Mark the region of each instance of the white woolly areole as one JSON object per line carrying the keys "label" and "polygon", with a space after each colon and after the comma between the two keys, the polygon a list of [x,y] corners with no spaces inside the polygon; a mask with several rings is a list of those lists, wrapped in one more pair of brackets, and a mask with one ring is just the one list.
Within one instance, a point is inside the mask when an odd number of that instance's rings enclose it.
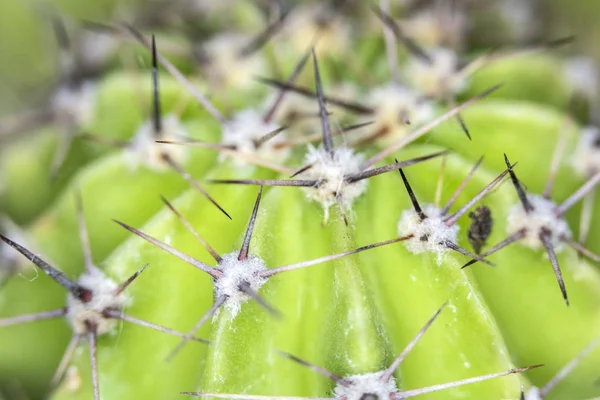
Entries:
{"label": "white woolly areole", "polygon": [[85,66],[92,69],[96,69],[108,63],[110,59],[116,52],[120,42],[113,36],[102,33],[90,32],[86,32],[80,36],[80,41],[77,46],[81,61]]}
{"label": "white woolly areole", "polygon": [[[367,104],[376,111],[374,116],[375,124],[369,128],[367,133],[378,132],[383,129],[387,130],[386,134],[377,138],[377,142],[383,146],[387,146],[405,136],[416,126],[431,119],[435,113],[432,104],[415,93],[397,84],[391,84],[389,85],[377,87],[368,93],[368,97]],[[409,126],[406,121],[410,122]]]}
{"label": "white woolly areole", "polygon": [[267,66],[261,52],[255,52],[246,56],[241,56],[240,51],[248,45],[249,39],[247,34],[228,32],[229,33],[220,34],[202,44],[201,51],[206,58],[205,71],[208,76],[208,82],[216,82],[218,86],[234,87],[242,89],[251,85],[256,84],[252,77],[263,74]]}
{"label": "white woolly areole", "polygon": [[298,176],[301,179],[316,180],[320,182],[317,187],[305,188],[305,192],[307,197],[318,202],[323,206],[325,215],[324,218],[326,222],[329,216],[328,211],[332,205],[337,204],[336,196],[339,192],[339,196],[342,205],[345,211],[350,211],[353,201],[365,191],[367,186],[367,179],[351,183],[347,182],[343,177],[361,172],[360,167],[365,158],[360,154],[355,154],[351,148],[343,147],[333,148],[333,157],[327,152],[323,146],[316,148],[309,144],[307,153],[305,157],[305,165],[312,165],[312,167]]}
{"label": "white woolly areole", "polygon": [[526,41],[533,38],[540,29],[540,24],[539,12],[536,8],[533,0],[503,0],[495,4],[498,9],[500,19],[509,25],[509,33],[510,37],[519,42]]}
{"label": "white woolly areole", "polygon": [[593,59],[589,57],[574,57],[567,60],[564,65],[564,75],[570,88],[576,92],[584,95],[591,99],[595,99],[599,97],[598,88],[600,83],[598,79],[598,72],[599,72]]}
{"label": "white woolly areole", "polygon": [[536,387],[532,387],[525,395],[525,400],[543,400],[543,399],[540,393],[540,389]]}
{"label": "white woolly areole", "polygon": [[466,31],[468,20],[465,13],[461,12],[454,12],[451,17],[452,19],[451,23],[444,24],[440,23],[439,13],[430,8],[419,11],[408,19],[401,22],[401,26],[405,32],[410,33],[410,37],[417,41],[418,43],[427,47],[436,47],[446,43],[460,43]]}
{"label": "white woolly areole", "polygon": [[432,60],[431,64],[412,56],[406,65],[405,72],[408,82],[419,92],[439,99],[448,93],[455,93],[461,91],[467,83],[464,81],[460,81],[456,73],[458,66],[458,57],[451,49],[441,48],[427,49],[427,53]]}
{"label": "white woolly areole", "polygon": [[221,12],[226,12],[228,8],[236,6],[236,0],[221,0],[217,1],[211,0],[191,0],[189,1],[183,1],[184,5],[190,14],[194,15],[199,14],[215,14]]}
{"label": "white woolly areole", "polygon": [[[285,142],[285,132],[280,132],[274,137],[262,143],[257,146],[257,141],[267,134],[276,130],[280,127],[273,122],[265,123],[262,115],[255,110],[250,109],[246,109],[237,113],[228,121],[223,126],[222,145],[234,145],[237,151],[246,154],[252,155],[259,159],[280,164],[286,160],[290,153],[290,147],[279,148],[276,146]],[[243,160],[233,156],[238,166],[246,166],[248,163]],[[219,158],[220,162],[229,157],[226,153],[221,153]]]}
{"label": "white woolly areole", "polygon": [[600,171],[600,129],[593,126],[587,126],[581,130],[581,133],[578,145],[572,157],[572,164],[574,168],[580,175],[588,178]]}
{"label": "white woolly areole", "polygon": [[447,241],[457,243],[457,237],[460,227],[455,224],[449,227],[444,222],[444,217],[440,215],[440,209],[431,204],[427,204],[421,208],[427,217],[422,221],[413,209],[404,210],[398,224],[398,232],[400,236],[414,235],[414,237],[403,242],[407,249],[414,254],[420,254],[426,252],[435,253],[438,266],[442,263],[445,254],[451,250],[444,243]]}
{"label": "white woolly areole", "polygon": [[159,137],[155,137],[153,122],[150,120],[146,121],[139,129],[135,135],[129,147],[129,152],[123,153],[133,170],[142,164],[153,170],[162,171],[167,170],[171,167],[162,159],[162,154],[166,154],[173,160],[180,164],[186,161],[188,153],[186,146],[178,145],[156,143],[156,140],[165,140],[180,141],[183,137],[187,137],[187,133],[177,117],[171,114],[162,118],[162,131]]}
{"label": "white woolly areole", "polygon": [[62,87],[56,92],[51,100],[51,103],[58,120],[78,126],[84,126],[90,124],[93,118],[94,113],[96,89],[96,85],[90,82],[86,82],[74,88],[66,87]]}
{"label": "white woolly areole", "polygon": [[258,276],[257,273],[267,269],[265,264],[262,259],[249,255],[246,260],[239,261],[237,253],[233,252],[222,256],[222,260],[216,267],[223,272],[223,276],[217,278],[214,285],[215,297],[228,296],[224,305],[230,312],[233,319],[239,313],[242,303],[246,302],[250,297],[245,293],[239,289],[240,285],[247,282],[252,290],[257,293],[260,288],[266,283],[267,279]]}
{"label": "white woolly areole", "polygon": [[550,239],[557,253],[562,247],[561,236],[571,237],[571,232],[565,220],[556,216],[557,207],[553,202],[538,195],[528,195],[527,198],[534,209],[527,214],[521,204],[514,205],[508,216],[507,227],[507,233],[511,235],[525,229],[525,237],[519,241],[524,245],[534,249],[539,249],[544,248],[543,242],[539,238],[539,234],[542,228],[546,228],[550,233]]}
{"label": "white woolly areole", "polygon": [[122,310],[128,298],[123,293],[115,295],[118,285],[98,269],[94,268],[91,272],[84,273],[79,279],[77,283],[83,288],[91,291],[91,300],[86,303],[75,297],[69,293],[67,300],[67,318],[71,325],[75,334],[81,335],[88,332],[86,321],[93,324],[97,327],[96,332],[100,335],[113,331],[116,325],[117,321],[111,318],[105,318],[101,313],[107,309],[114,310]]}
{"label": "white woolly areole", "polygon": [[281,32],[286,47],[290,46],[298,53],[304,53],[313,43],[314,39],[318,37],[318,41],[315,47],[316,55],[322,55],[333,56],[342,54],[348,49],[351,42],[351,28],[345,20],[345,19],[335,15],[335,11],[324,2],[318,2],[305,6],[298,7],[290,16],[287,22]]}
{"label": "white woolly areole", "polygon": [[386,371],[381,371],[377,372],[345,377],[343,379],[351,382],[351,386],[345,386],[341,384],[337,384],[333,392],[335,399],[360,400],[366,395],[373,395],[375,399],[383,400],[393,398],[393,394],[397,393],[398,389],[394,378],[392,377],[385,381],[381,380],[382,375],[384,375]]}

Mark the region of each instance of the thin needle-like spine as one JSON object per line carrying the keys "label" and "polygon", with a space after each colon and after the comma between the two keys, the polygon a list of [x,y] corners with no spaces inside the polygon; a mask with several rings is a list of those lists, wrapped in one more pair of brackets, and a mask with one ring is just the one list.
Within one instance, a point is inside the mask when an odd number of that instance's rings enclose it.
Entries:
{"label": "thin needle-like spine", "polygon": [[539,394],[541,398],[546,397],[561,381],[565,379],[582,360],[598,345],[599,339],[595,338],[574,358],[564,367],[545,385],[540,389]]}
{"label": "thin needle-like spine", "polygon": [[88,337],[90,360],[91,365],[92,383],[94,396],[94,400],[100,400],[100,395],[99,380],[98,371],[97,348],[97,336],[96,327],[92,327],[90,328],[90,324],[86,324],[88,325]]}
{"label": "thin needle-like spine", "polygon": [[257,303],[261,307],[269,313],[277,318],[282,318],[282,313],[277,309],[271,305],[264,299],[254,290],[253,290],[248,282],[243,282],[239,285],[238,289],[247,295]]}
{"label": "thin needle-like spine", "polygon": [[514,165],[511,164],[506,154],[504,154],[504,159],[513,185],[516,191],[520,201],[526,213],[529,213],[534,210],[534,209],[527,197],[526,193],[515,174],[513,169]]}
{"label": "thin needle-like spine", "polygon": [[318,258],[311,260],[288,265],[258,272],[257,275],[264,278],[267,278],[276,274],[298,269],[304,268],[334,260],[347,256],[359,253],[364,251],[383,246],[407,240],[413,237],[413,235],[410,235],[401,237],[365,246],[352,250]]}
{"label": "thin needle-like spine", "polygon": [[[288,139],[284,142],[275,144],[275,148],[283,148],[292,147],[318,141],[322,139],[322,134],[317,133],[315,134],[305,135]],[[365,127],[365,126],[372,125],[375,121],[367,121],[369,122],[364,122],[346,126],[344,126],[338,129],[334,129],[332,133],[332,137]]]}
{"label": "thin needle-like spine", "polygon": [[31,252],[29,250],[0,234],[0,239],[1,239],[10,246],[22,254],[56,282],[76,297],[79,297],[81,291],[78,285],[67,277],[64,273],[55,268]]}
{"label": "thin needle-like spine", "polygon": [[396,370],[407,356],[421,339],[449,302],[446,301],[434,314],[421,329],[417,334],[407,345],[400,354],[394,361],[385,371],[379,379],[383,382],[386,382],[390,380]]}
{"label": "thin needle-like spine", "polygon": [[[507,246],[523,238],[526,234],[524,230],[521,230],[505,239],[487,251],[479,255],[482,257],[486,257],[497,252]],[[473,259],[461,267],[461,270],[477,262],[479,260]]]}
{"label": "thin needle-like spine", "polygon": [[289,13],[283,13],[278,19],[271,23],[263,30],[258,34],[245,46],[238,53],[241,58],[247,57],[253,54],[259,50],[266,45],[269,41],[282,27]]}
{"label": "thin needle-like spine", "polygon": [[211,203],[221,211],[227,218],[232,219],[228,213],[208,192],[186,171],[176,162],[170,156],[166,154],[162,154],[162,159],[166,162],[184,179],[194,188],[204,196]]}
{"label": "thin needle-like spine", "polygon": [[[157,53],[157,58],[160,63],[176,80],[180,82],[205,109],[210,115],[222,125],[228,121],[215,106],[202,94],[197,90],[194,86],[175,66],[158,52]],[[131,25],[125,24],[124,27],[139,42],[150,50],[151,50],[151,45],[142,34]]]}
{"label": "thin needle-like spine", "polygon": [[424,388],[404,391],[397,393],[394,398],[397,399],[404,399],[418,396],[429,393],[435,392],[452,388],[471,384],[514,374],[520,373],[543,366],[540,364],[521,368],[515,368],[505,371],[461,380],[432,386]]}
{"label": "thin needle-like spine", "polygon": [[265,134],[259,138],[254,141],[255,147],[258,148],[262,146],[265,143],[274,138],[287,129],[286,125],[281,127],[277,128],[272,131]]}
{"label": "thin needle-like spine", "polygon": [[[438,208],[441,202],[441,198],[443,189],[445,170],[446,165],[447,161],[447,156],[443,156],[442,158],[442,162],[436,186],[436,188],[434,200],[434,205],[437,209]],[[442,211],[441,216],[445,215],[445,214],[442,209]],[[446,209],[446,207],[443,208]]]}
{"label": "thin needle-like spine", "polygon": [[161,196],[161,199],[163,202],[173,213],[186,228],[209,253],[217,263],[221,263],[222,258],[206,240],[195,230],[191,224],[165,197]]}
{"label": "thin needle-like spine", "polygon": [[327,152],[332,159],[334,155],[333,145],[329,123],[327,116],[326,103],[323,91],[317,58],[314,47],[312,51],[315,81],[317,97],[319,108],[319,112],[321,121],[321,125],[323,137],[323,144]]}
{"label": "thin needle-like spine", "polygon": [[[268,111],[264,114],[263,121],[268,124],[273,118],[277,109],[282,103],[285,96],[289,89],[285,88],[280,88],[279,92]],[[301,72],[309,58],[311,54],[314,43],[312,43],[310,49],[307,51],[305,53],[294,68],[287,81],[287,84],[293,85],[295,81]]]}
{"label": "thin needle-like spine", "polygon": [[193,392],[180,392],[180,394],[185,395],[204,397],[209,397],[226,399],[247,400],[335,400],[332,398],[303,397],[293,396],[271,396],[257,395],[235,394],[215,393]]}
{"label": "thin needle-like spine", "polygon": [[246,161],[255,165],[264,167],[272,170],[278,172],[289,174],[292,170],[286,167],[270,162],[269,161],[256,156],[252,153],[240,152],[233,146],[216,143],[212,143],[208,142],[191,140],[183,141],[157,140],[156,143],[174,145],[179,145],[212,149],[241,160]]}
{"label": "thin needle-like spine", "polygon": [[144,265],[139,269],[120,285],[119,286],[114,292],[115,296],[117,296],[121,294],[140,274],[146,269],[149,264],[148,263]]}
{"label": "thin needle-like spine", "polygon": [[584,247],[591,225],[595,202],[594,201],[596,190],[594,189],[587,194],[583,199],[581,213],[579,234],[578,243]]}
{"label": "thin needle-like spine", "polygon": [[262,196],[263,187],[261,186],[256,200],[245,235],[242,246],[238,256],[238,260],[241,261],[246,260],[248,256],[250,244],[252,237],[253,232],[255,223],[257,216],[261,198]]}
{"label": "thin needle-like spine", "polygon": [[[453,194],[448,202],[441,211],[440,214],[441,216],[445,216],[449,210],[456,201],[458,197],[462,192],[468,183],[473,178],[474,174],[482,162],[484,157],[482,155],[459,186]],[[438,185],[438,189],[442,186]],[[444,162],[445,164],[445,157]]]}
{"label": "thin needle-like spine", "polygon": [[[398,170],[403,181],[406,190],[409,196],[411,202],[416,213],[419,217],[422,222],[427,217],[420,206],[416,197],[402,169],[398,169]],[[395,159],[395,162],[398,163],[398,159]]]}
{"label": "thin needle-like spine", "polygon": [[160,100],[159,87],[158,71],[157,54],[156,44],[154,35],[152,35],[151,38],[152,67],[151,71],[152,79],[152,92],[153,108],[152,113],[154,133],[155,137],[160,137],[162,130],[162,117]]}
{"label": "thin needle-like spine", "polygon": [[226,295],[222,295],[216,299],[214,304],[210,308],[184,337],[180,343],[173,349],[166,359],[167,361],[171,361],[174,357],[185,345],[188,341],[192,339],[198,330],[207,322],[210,317],[216,313],[219,308],[223,305],[228,298]]}
{"label": "thin needle-like spine", "polygon": [[548,176],[543,193],[543,197],[550,200],[553,187],[559,170],[562,157],[563,156],[567,141],[567,129],[571,124],[570,118],[567,117],[562,128],[558,138],[557,144],[553,153],[551,164]]}
{"label": "thin needle-like spine", "polygon": [[222,272],[213,267],[211,267],[196,259],[142,232],[122,222],[116,220],[112,220],[127,230],[168,253],[195,267],[216,279],[222,276]]}
{"label": "thin needle-like spine", "polygon": [[88,231],[84,213],[83,205],[83,201],[81,192],[78,189],[75,196],[76,209],[78,221],[79,235],[83,252],[85,263],[85,268],[88,273],[91,273],[95,267],[94,266],[91,249]]}
{"label": "thin needle-like spine", "polygon": [[543,244],[547,252],[559,286],[562,294],[567,306],[569,306],[569,301],[564,281],[557,258],[555,252],[553,245],[550,238],[551,232],[545,228],[542,228],[541,232],[539,233],[539,237]]}
{"label": "thin needle-like spine", "polygon": [[448,154],[449,150],[445,150],[427,155],[391,164],[381,167],[368,170],[354,174],[345,176],[345,178],[348,183],[351,183],[370,178],[379,175],[402,168],[422,162],[438,157]]}
{"label": "thin needle-like spine", "polygon": [[587,194],[592,191],[597,184],[600,183],[600,171],[595,174],[586,182],[574,193],[559,206],[557,208],[556,213],[557,217],[561,216],[580,200]]}
{"label": "thin needle-like spine", "polygon": [[[120,320],[159,332],[183,338],[187,338],[189,336],[184,333],[167,327],[134,317],[124,313],[117,310],[106,310],[103,314],[105,317]],[[202,343],[206,344],[210,343],[206,340],[201,338],[194,337],[190,337],[187,339]]]}
{"label": "thin needle-like spine", "polygon": [[494,267],[495,267],[495,264],[485,259],[483,256],[472,253],[465,249],[461,247],[457,244],[450,241],[445,241],[443,244],[448,248],[461,254],[488,265]]}
{"label": "thin needle-like spine", "polygon": [[4,327],[14,325],[25,323],[34,322],[50,319],[52,319],[64,316],[67,312],[66,308],[63,308],[54,310],[39,312],[4,318],[0,319],[0,327]]}
{"label": "thin needle-like spine", "polygon": [[[387,24],[384,24],[383,28],[383,32],[385,41],[386,51],[388,66],[393,83],[400,84],[400,73],[398,67],[398,62],[397,45],[394,34]],[[390,15],[390,0],[380,0],[379,3],[381,11],[386,14]]]}
{"label": "thin needle-like spine", "polygon": [[480,192],[464,205],[455,213],[446,218],[444,222],[447,226],[451,226],[455,224],[461,216],[462,216],[475,204],[479,201],[491,191],[509,172],[509,170],[505,170],[499,175],[490,183],[480,191]]}
{"label": "thin needle-like spine", "polygon": [[405,47],[411,54],[423,62],[429,65],[433,64],[432,58],[419,46],[403,32],[398,24],[387,14],[383,10],[372,4],[372,10],[377,17],[388,27],[393,34]]}
{"label": "thin needle-like spine", "polygon": [[454,116],[466,108],[500,88],[501,84],[492,87],[466,101],[431,121],[425,124],[372,157],[363,163],[360,169],[367,169],[381,160],[389,156],[396,151],[402,148],[406,145],[414,141],[425,134],[443,122]]}
{"label": "thin needle-like spine", "polygon": [[[300,87],[270,78],[260,77],[255,77],[256,80],[261,83],[290,91],[311,99],[316,99],[318,94],[305,87]],[[338,106],[359,115],[370,115],[374,114],[374,109],[355,102],[350,102],[339,98],[328,96],[324,98],[327,103]]]}
{"label": "thin needle-like spine", "polygon": [[276,186],[301,187],[313,187],[319,184],[317,180],[260,180],[250,179],[246,180],[228,179],[212,179],[206,181],[214,184],[240,184],[245,185],[268,186]]}
{"label": "thin needle-like spine", "polygon": [[600,263],[600,256],[592,252],[583,246],[580,242],[572,240],[566,236],[562,236],[560,239],[565,243],[570,246],[574,249],[579,253],[587,257],[596,262]]}
{"label": "thin needle-like spine", "polygon": [[57,179],[61,169],[66,159],[72,144],[73,138],[73,128],[70,123],[65,123],[61,121],[62,129],[64,132],[59,139],[58,146],[54,155],[51,163],[49,176],[50,182],[54,182]]}
{"label": "thin needle-like spine", "polygon": [[283,356],[323,376],[338,384],[340,384],[347,387],[351,385],[351,382],[345,379],[340,376],[329,371],[323,368],[311,363],[291,354],[283,351],[277,350],[278,353]]}
{"label": "thin needle-like spine", "polygon": [[73,335],[70,340],[70,341],[65,350],[57,368],[53,376],[49,386],[46,398],[50,398],[54,391],[58,386],[62,379],[67,369],[68,365],[71,360],[74,353],[81,340],[81,335]]}

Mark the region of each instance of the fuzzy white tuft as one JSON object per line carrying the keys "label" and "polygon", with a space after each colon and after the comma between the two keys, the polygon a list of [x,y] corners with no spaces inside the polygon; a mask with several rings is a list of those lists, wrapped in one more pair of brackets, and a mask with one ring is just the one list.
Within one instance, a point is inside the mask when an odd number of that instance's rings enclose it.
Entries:
{"label": "fuzzy white tuft", "polygon": [[536,6],[537,1],[527,0],[504,0],[496,3],[495,11],[498,15],[499,19],[507,25],[508,29],[507,33],[511,41],[522,42],[531,41],[540,30],[541,26],[541,21],[538,16],[540,11]]}
{"label": "fuzzy white tuft", "polygon": [[317,55],[323,55],[334,56],[342,54],[349,49],[351,42],[351,28],[346,21],[335,14],[335,10],[329,5],[324,2],[318,2],[307,6],[298,7],[291,15],[281,32],[281,36],[286,40],[280,43],[285,43],[285,47],[290,47],[297,53],[301,53],[306,51],[314,42],[315,38],[318,38],[315,48]]}
{"label": "fuzzy white tuft", "polygon": [[266,283],[267,279],[257,276],[258,272],[266,270],[266,266],[262,259],[254,256],[248,256],[246,260],[238,261],[238,254],[234,252],[222,256],[222,260],[216,267],[223,272],[223,276],[215,280],[215,297],[228,296],[224,305],[230,312],[233,319],[239,313],[242,304],[248,300],[250,297],[239,289],[240,285],[245,282],[249,283],[250,287],[254,292],[258,293],[259,289]]}
{"label": "fuzzy white tuft", "polygon": [[574,57],[566,60],[564,67],[564,74],[568,84],[568,87],[576,93],[584,95],[590,99],[598,99],[599,96],[598,89],[600,83],[598,79],[598,70],[595,62],[592,58],[586,57]]}
{"label": "fuzzy white tuft", "polygon": [[132,169],[138,168],[140,164],[144,165],[153,170],[162,171],[170,169],[170,166],[161,158],[164,153],[180,164],[186,161],[188,150],[185,146],[179,145],[172,145],[156,143],[156,140],[169,140],[178,141],[187,136],[187,133],[177,117],[173,115],[167,115],[162,120],[162,131],[159,137],[155,136],[153,124],[151,120],[145,122],[138,130],[129,148],[129,152],[125,152],[124,155]]}
{"label": "fuzzy white tuft", "polygon": [[[453,12],[451,23],[440,23],[440,14],[430,7],[429,9],[424,9],[416,13],[408,19],[401,22],[401,26],[405,32],[409,32],[411,37],[420,44],[429,47],[435,47],[443,45],[445,43],[460,43],[468,27],[468,19],[465,13],[461,12]],[[447,20],[443,22],[448,22],[448,18]]]}
{"label": "fuzzy white tuft", "polygon": [[542,395],[541,397],[540,390],[536,387],[532,387],[527,393],[526,391],[525,399],[528,400],[543,400]]}
{"label": "fuzzy white tuft", "polygon": [[551,232],[550,239],[557,253],[562,247],[561,236],[571,237],[571,232],[565,220],[556,216],[556,204],[538,195],[528,195],[527,197],[534,209],[527,214],[521,204],[514,205],[508,216],[507,233],[511,235],[525,229],[525,237],[520,241],[522,244],[534,249],[540,249],[545,247],[539,237],[539,233],[543,227]]}
{"label": "fuzzy white tuft", "polygon": [[427,51],[433,62],[430,64],[412,56],[405,68],[407,81],[419,92],[435,98],[442,98],[448,93],[456,93],[461,91],[466,85],[466,81],[461,81],[456,73],[458,66],[458,57],[451,49],[441,48],[429,49]]}
{"label": "fuzzy white tuft", "polygon": [[375,110],[375,124],[369,127],[369,133],[374,132],[379,132],[385,129],[387,133],[377,138],[377,142],[383,146],[387,146],[408,134],[413,127],[431,119],[434,114],[434,109],[431,103],[414,92],[396,84],[391,84],[386,86],[381,86],[374,89],[368,94],[367,104]]}
{"label": "fuzzy white tuft", "polygon": [[339,384],[335,386],[333,393],[335,399],[358,400],[366,399],[368,395],[373,395],[372,399],[391,399],[398,391],[395,380],[392,376],[388,381],[382,381],[381,378],[386,371],[380,371],[378,372],[344,377],[344,379],[351,382],[351,386],[346,386]]}
{"label": "fuzzy white tuft", "polygon": [[582,129],[580,139],[575,152],[572,157],[572,164],[574,168],[580,175],[588,178],[600,171],[600,129],[593,126],[589,126]]}
{"label": "fuzzy white tuft", "polygon": [[84,66],[93,70],[97,70],[109,63],[117,51],[120,43],[118,39],[113,36],[102,33],[93,32],[86,32],[81,35],[79,43],[77,43],[78,53],[80,57],[80,61]]}
{"label": "fuzzy white tuft", "polygon": [[307,153],[305,157],[305,165],[313,165],[310,169],[298,176],[301,179],[317,180],[320,184],[316,187],[306,188],[305,191],[309,198],[318,202],[323,206],[325,215],[323,220],[327,221],[329,216],[328,211],[331,206],[337,203],[336,194],[339,194],[341,203],[345,211],[350,211],[354,200],[366,191],[367,180],[363,180],[351,183],[346,182],[344,177],[361,172],[360,167],[365,158],[360,154],[355,154],[352,149],[345,147],[338,147],[333,150],[333,157],[321,146],[317,148],[309,144]]}
{"label": "fuzzy white tuft", "polygon": [[55,93],[51,102],[55,113],[58,120],[67,125],[72,125],[81,127],[90,124],[93,119],[95,103],[96,89],[96,85],[86,82],[74,88],[62,87]]}
{"label": "fuzzy white tuft", "polygon": [[86,272],[79,278],[78,283],[81,287],[91,291],[91,301],[84,302],[70,294],[67,296],[67,318],[71,325],[75,334],[84,334],[88,332],[86,321],[94,324],[97,328],[97,334],[101,335],[106,333],[113,332],[116,325],[116,320],[111,318],[105,318],[102,314],[106,309],[117,310],[122,310],[127,301],[127,297],[123,293],[115,295],[118,285],[98,269],[94,268],[91,273]]}
{"label": "fuzzy white tuft", "polygon": [[205,71],[209,82],[214,82],[221,87],[234,87],[240,89],[247,88],[255,83],[253,77],[262,74],[267,70],[265,61],[260,51],[243,57],[239,52],[248,44],[249,38],[247,34],[243,34],[228,32],[229,33],[220,34],[202,44],[200,51],[204,62]]}
{"label": "fuzzy white tuft", "polygon": [[[257,148],[257,141],[267,134],[279,128],[279,126],[271,122],[265,123],[262,116],[256,111],[251,109],[245,109],[235,114],[223,127],[222,144],[235,146],[236,150],[242,153],[253,155],[262,160],[273,162],[280,164],[286,160],[290,152],[290,148],[277,148],[277,146],[285,141],[285,132],[281,132],[276,136],[261,144]],[[247,166],[246,162],[240,159],[235,159],[238,166]],[[225,154],[221,154],[219,160],[222,161],[229,156]]]}
{"label": "fuzzy white tuft", "polygon": [[436,261],[439,266],[442,262],[445,254],[451,250],[443,243],[447,241],[457,243],[457,238],[459,226],[455,224],[449,227],[444,222],[444,217],[440,215],[440,209],[433,205],[427,204],[422,208],[427,218],[421,221],[418,215],[413,209],[405,210],[402,215],[398,224],[398,232],[400,236],[414,235],[414,237],[405,241],[405,245],[410,252],[414,254],[420,254],[426,252],[434,253],[436,256]]}

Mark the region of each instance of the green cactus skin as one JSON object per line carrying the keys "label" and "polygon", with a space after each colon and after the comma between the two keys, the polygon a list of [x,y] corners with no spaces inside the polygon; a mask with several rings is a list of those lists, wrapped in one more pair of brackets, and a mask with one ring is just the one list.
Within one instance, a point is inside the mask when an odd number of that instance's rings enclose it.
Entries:
{"label": "green cactus skin", "polygon": [[[544,367],[520,374],[421,396],[425,399],[518,399],[521,387],[543,386],[600,332],[600,273],[597,266],[568,248],[558,254],[572,306],[566,308],[545,252],[528,249],[517,243],[489,257],[496,269],[479,263],[461,270],[469,258],[449,252],[438,266],[434,254],[413,254],[400,242],[340,259],[271,277],[258,293],[284,315],[276,319],[253,301],[245,302],[235,318],[225,307],[196,334],[211,341],[210,346],[190,342],[170,361],[165,360],[181,339],[127,324],[98,339],[99,380],[103,399],[171,399],[186,391],[283,396],[330,397],[335,383],[276,353],[280,349],[344,377],[385,369],[439,307],[448,300],[448,305],[394,375],[402,391],[543,362]],[[3,149],[0,171],[3,180],[2,211],[28,227],[27,233],[44,258],[74,278],[83,271],[83,255],[79,239],[74,197],[81,190],[94,261],[115,281],[123,281],[147,262],[149,267],[126,292],[131,302],[127,313],[186,333],[213,304],[213,283],[207,275],[119,227],[111,219],[122,221],[212,266],[216,262],[160,200],[162,194],[221,255],[239,250],[258,188],[254,186],[202,185],[234,218],[230,221],[174,171],[155,171],[145,167],[130,169],[128,152],[76,139],[58,181],[49,185],[47,174],[60,133],[50,126]],[[514,170],[530,194],[542,192],[556,142],[566,125],[565,107],[571,94],[562,76],[559,59],[545,53],[502,61],[478,71],[458,98],[467,99],[501,81],[505,87],[461,113],[474,137],[469,143],[455,121],[449,121],[393,156],[403,160],[449,148],[454,151],[446,159],[441,203],[445,203],[482,154],[484,162],[450,211],[454,212],[505,169],[502,152],[518,163]],[[398,219],[412,205],[396,171],[368,180],[366,193],[356,199],[349,214],[350,226],[345,226],[335,206],[325,224],[322,206],[308,199],[301,188],[265,188],[250,248],[270,268],[337,253],[398,236]],[[36,399],[43,394],[67,343],[71,329],[63,319],[0,328],[0,392],[17,381]],[[138,99],[151,99],[148,76],[119,71],[102,78],[96,97],[93,122],[84,131],[102,137],[129,141],[148,116]],[[358,62],[350,69],[344,57],[321,57],[322,78],[330,87],[351,82],[360,94],[388,80],[381,32],[368,26],[350,56]],[[0,291],[0,318],[63,307],[66,293],[41,272],[32,282],[16,275]],[[285,179],[289,178],[258,166],[241,168],[210,149],[189,148],[184,168],[196,179]],[[596,349],[552,391],[548,399],[585,399],[600,395],[597,385],[600,350]],[[211,100],[228,116],[247,107],[259,109],[270,89],[256,85],[241,89],[199,82],[199,91],[215,93]],[[92,382],[86,343],[80,345],[53,400],[92,399]],[[510,183],[502,184],[480,202],[491,208],[495,224],[486,249],[506,237],[507,212],[518,200]],[[408,167],[404,170],[421,205],[433,203],[441,163],[439,159]],[[221,127],[193,101],[182,109],[181,122],[192,138],[218,143]],[[560,204],[584,182],[575,175],[569,160],[579,134],[579,127],[566,130],[567,146],[551,199]],[[276,43],[264,50],[269,65],[263,76],[282,70],[284,77],[301,56],[299,50]],[[188,96],[174,79],[161,75],[161,99],[165,115]],[[246,19],[238,9],[231,17],[250,33],[262,25],[254,7]],[[577,232],[580,211],[577,205],[565,215],[572,232]],[[470,219],[461,217],[458,245],[471,250],[465,234]],[[593,223],[588,242],[589,249],[599,253],[598,224]],[[295,148],[285,166],[302,167],[303,151]],[[336,108],[335,120],[353,123],[365,121]],[[312,87],[314,79],[308,67],[300,76],[297,84]],[[371,156],[378,149],[371,145],[357,150]],[[148,53],[143,49],[133,54],[148,62]],[[188,73],[186,59],[175,63]],[[594,221],[598,220],[600,205],[596,199]]]}

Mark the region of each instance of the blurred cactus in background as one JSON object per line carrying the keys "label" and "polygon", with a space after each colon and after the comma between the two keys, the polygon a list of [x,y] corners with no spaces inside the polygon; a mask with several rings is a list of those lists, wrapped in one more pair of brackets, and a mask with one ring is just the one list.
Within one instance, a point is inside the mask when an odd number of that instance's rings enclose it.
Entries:
{"label": "blurred cactus in background", "polygon": [[403,399],[600,399],[600,195],[600,143],[597,4],[593,1],[515,0],[246,1],[172,0],[31,1],[5,0],[0,7],[0,77],[0,371],[0,399],[169,399],[183,396],[244,399],[327,398],[350,400]]}

